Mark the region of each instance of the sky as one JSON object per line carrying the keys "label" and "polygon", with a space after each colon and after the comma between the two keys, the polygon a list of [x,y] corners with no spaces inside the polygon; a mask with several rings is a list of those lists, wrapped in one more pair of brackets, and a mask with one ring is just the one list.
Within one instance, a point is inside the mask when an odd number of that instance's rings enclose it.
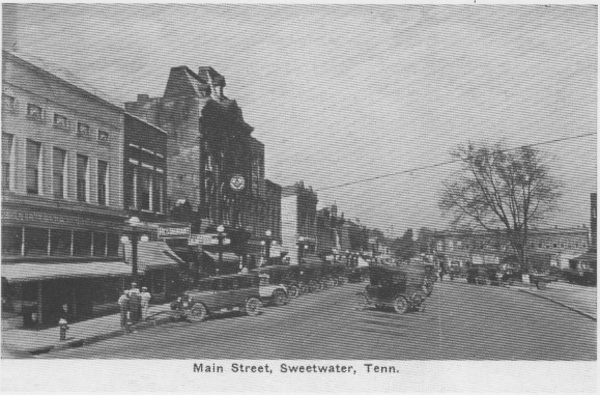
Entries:
{"label": "sky", "polygon": [[[30,54],[65,70],[119,103],[135,101],[138,93],[162,97],[171,67],[185,65],[196,71],[199,66],[211,66],[226,78],[225,94],[241,106],[246,121],[254,127],[253,135],[265,144],[266,178],[285,186],[301,179],[318,193],[319,207],[336,203],[346,218],[360,218],[360,223],[400,237],[407,228],[446,229],[449,219],[438,208],[443,182],[457,173],[456,164],[409,171],[452,159],[449,152],[459,144],[504,142],[508,148],[597,132],[597,7],[593,5],[374,5],[126,4],[20,4],[3,24],[3,34],[14,39],[16,53]],[[589,226],[589,194],[597,190],[597,137],[591,136],[538,146],[549,156],[552,176],[564,182],[563,195],[548,226]],[[377,180],[358,182],[380,176]]]}

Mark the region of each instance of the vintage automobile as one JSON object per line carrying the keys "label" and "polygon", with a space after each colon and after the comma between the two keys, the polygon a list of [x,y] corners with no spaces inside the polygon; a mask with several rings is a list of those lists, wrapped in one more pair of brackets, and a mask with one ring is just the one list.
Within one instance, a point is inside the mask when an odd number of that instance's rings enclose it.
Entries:
{"label": "vintage automobile", "polygon": [[197,322],[202,321],[211,315],[239,311],[255,317],[261,312],[262,304],[259,285],[260,280],[257,274],[236,274],[232,275],[216,276],[199,280],[193,289],[187,291],[171,304],[171,315],[176,318]]}
{"label": "vintage automobile", "polygon": [[497,269],[488,265],[481,265],[479,264],[470,266],[467,270],[467,282],[473,284],[483,285],[490,284],[495,284],[499,283],[498,273]]}
{"label": "vintage automobile", "polygon": [[357,267],[354,267],[349,270],[348,277],[348,282],[352,283],[356,283],[366,281],[369,277],[369,266],[361,266]]}
{"label": "vintage automobile", "polygon": [[326,287],[329,280],[331,280],[334,286],[342,285],[348,281],[346,274],[346,265],[342,263],[335,263],[331,264],[326,264],[323,269],[324,278],[324,282]]}
{"label": "vintage automobile", "polygon": [[423,265],[412,265],[390,266],[375,265],[370,267],[369,274],[370,284],[366,286],[365,291],[357,293],[358,309],[364,309],[373,305],[377,308],[389,307],[393,307],[397,313],[403,314],[409,310],[425,311],[426,300],[427,298],[426,293],[423,288],[426,278],[426,272]]}
{"label": "vintage automobile", "polygon": [[535,285],[538,289],[543,290],[547,288],[547,284],[549,283],[558,281],[558,277],[547,273],[541,272],[535,272],[529,274],[529,279],[530,283]]}
{"label": "vintage automobile", "polygon": [[288,303],[288,292],[284,284],[277,283],[271,280],[271,275],[263,271],[262,267],[259,274],[260,281],[259,288],[260,297],[261,296],[262,303],[277,306],[282,306]]}

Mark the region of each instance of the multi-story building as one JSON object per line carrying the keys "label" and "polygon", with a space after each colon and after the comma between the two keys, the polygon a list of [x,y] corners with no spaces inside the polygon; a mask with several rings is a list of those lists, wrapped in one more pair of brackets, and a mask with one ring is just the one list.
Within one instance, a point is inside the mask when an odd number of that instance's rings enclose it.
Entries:
{"label": "multi-story building", "polygon": [[[501,263],[502,259],[513,254],[511,247],[504,233],[500,231],[494,232],[481,232],[467,233],[435,232],[436,246],[436,256],[447,263],[456,262],[463,265],[469,262],[476,264],[496,264]],[[585,225],[581,227],[536,229],[538,230],[529,230],[526,250],[529,263],[535,266],[549,265],[564,268],[568,267],[568,260],[586,251],[589,245],[589,230]]]}
{"label": "multi-story building", "polygon": [[317,212],[317,219],[316,223],[317,229],[317,238],[316,251],[319,256],[329,256],[334,260],[339,260],[342,252],[341,239],[341,231],[344,221],[343,217],[338,217],[338,212],[337,205],[334,204],[329,207],[324,207]]}
{"label": "multi-story building", "polygon": [[[172,68],[164,95],[158,99],[139,94],[136,102],[126,103],[126,109],[131,113],[159,127],[168,133],[167,159],[169,171],[167,175],[167,210],[172,211],[174,220],[190,222],[193,235],[204,235],[199,247],[207,258],[211,259],[215,257],[216,248],[211,241],[211,235],[216,235],[218,227],[222,225],[230,243],[223,247],[227,253],[223,255],[232,270],[237,270],[240,262],[261,255],[261,244],[272,220],[266,214],[271,209],[264,176],[264,145],[251,135],[253,128],[244,121],[241,109],[234,100],[228,99],[223,93],[225,78],[210,67],[200,67],[196,74],[186,66]],[[276,229],[271,229],[273,239],[281,239]]]}
{"label": "multi-story building", "polygon": [[11,310],[23,315],[26,323],[53,324],[57,316],[65,312],[74,317],[90,316],[108,304],[114,304],[130,270],[119,257],[119,240],[126,214],[123,208],[123,110],[118,106],[61,78],[19,55],[3,51],[2,64],[3,93],[2,102],[2,242],[3,312]]}
{"label": "multi-story building", "polygon": [[281,209],[282,227],[281,232],[282,244],[285,249],[289,251],[289,263],[293,265],[299,264],[303,260],[308,261],[309,259],[314,260],[316,251],[317,235],[317,228],[316,223],[318,198],[316,193],[309,187],[305,187],[302,180],[290,186],[282,187]]}

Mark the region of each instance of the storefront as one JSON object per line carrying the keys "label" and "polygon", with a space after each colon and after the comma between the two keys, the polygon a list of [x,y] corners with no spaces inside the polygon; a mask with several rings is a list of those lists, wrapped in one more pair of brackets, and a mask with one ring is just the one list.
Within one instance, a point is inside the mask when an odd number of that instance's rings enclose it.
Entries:
{"label": "storefront", "polygon": [[70,201],[49,201],[36,196],[18,196],[10,194],[3,195],[2,220],[2,256],[3,310],[22,315],[24,325],[38,325],[55,324],[57,315],[65,314],[75,320],[100,314],[111,299],[115,307],[119,291],[123,286],[125,277],[131,270],[119,257],[119,240],[125,214],[122,210],[86,205]]}

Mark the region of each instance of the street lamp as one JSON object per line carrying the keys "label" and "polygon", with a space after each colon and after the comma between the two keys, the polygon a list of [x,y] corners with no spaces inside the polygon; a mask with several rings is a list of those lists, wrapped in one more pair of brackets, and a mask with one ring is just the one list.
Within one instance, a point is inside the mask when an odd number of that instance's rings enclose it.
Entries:
{"label": "street lamp", "polygon": [[221,266],[222,268],[223,256],[223,248],[224,240],[227,236],[227,234],[223,232],[225,229],[223,225],[218,225],[217,230],[218,234],[217,235],[219,248],[218,257],[218,264],[216,269],[216,273],[218,276]]}
{"label": "street lamp", "polygon": [[148,235],[142,235],[139,238],[139,233],[137,229],[141,222],[138,217],[132,216],[127,222],[130,227],[129,232],[131,236],[131,241],[128,236],[123,236],[120,241],[124,244],[131,242],[132,254],[132,281],[137,283],[138,277],[138,242],[140,241],[145,242],[149,240]]}
{"label": "street lamp", "polygon": [[267,229],[265,232],[265,239],[261,241],[261,246],[262,244],[265,248],[264,252],[265,256],[265,261],[267,265],[269,264],[270,254],[270,249],[272,241],[271,236],[273,235],[272,234],[271,230]]}

